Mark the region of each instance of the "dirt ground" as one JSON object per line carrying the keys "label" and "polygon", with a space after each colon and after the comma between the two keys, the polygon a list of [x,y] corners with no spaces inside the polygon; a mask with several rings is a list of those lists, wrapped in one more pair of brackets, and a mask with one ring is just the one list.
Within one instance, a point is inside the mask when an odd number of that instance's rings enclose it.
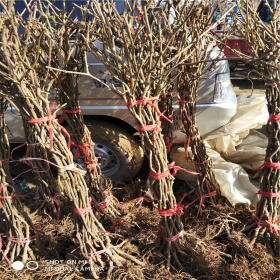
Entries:
{"label": "dirt ground", "polygon": [[[114,238],[112,242],[117,245],[125,241],[121,248],[127,253],[137,257],[146,263],[144,267],[137,266],[131,263],[125,267],[114,267],[110,280],[135,279],[167,279],[204,280],[208,279],[221,280],[236,280],[243,279],[247,280],[280,279],[278,268],[279,264],[279,243],[273,244],[273,248],[267,248],[264,239],[260,238],[253,248],[249,245],[249,240],[242,231],[245,224],[252,216],[252,210],[245,205],[233,208],[225,204],[203,208],[201,217],[197,217],[199,206],[199,201],[185,208],[182,218],[184,226],[184,236],[177,241],[177,245],[187,254],[178,256],[185,271],[178,271],[172,265],[169,271],[163,265],[165,254],[158,245],[158,237],[154,230],[160,218],[156,205],[144,202],[141,207],[131,200],[140,196],[144,181],[136,180],[131,182],[116,185],[113,189],[114,195],[122,202],[127,202],[119,205],[123,224],[110,231],[110,224],[103,225],[111,232],[123,236]],[[75,238],[75,231],[71,209],[61,206],[61,219],[57,221],[54,214],[41,211],[38,216],[32,215],[33,222],[38,226],[40,245],[39,249],[32,245],[37,258],[38,268],[33,270],[25,267],[19,272],[8,267],[4,260],[0,261],[0,277],[4,280],[20,279],[24,280],[39,279],[54,280],[93,279],[82,262],[83,258],[80,253]],[[241,63],[231,75],[232,84],[237,95],[242,94],[251,94],[253,81],[253,93],[264,93],[264,84],[255,76],[244,78],[249,72]],[[174,191],[178,202],[183,194],[191,190],[185,182],[175,180]],[[15,163],[11,163],[12,173],[17,174],[29,169],[28,167]],[[27,181],[31,188],[36,184],[33,174],[29,172],[22,175]],[[32,212],[32,198],[26,197],[23,201],[28,211]],[[192,193],[186,197],[183,204],[185,205],[196,199],[196,195]],[[21,157],[24,153],[24,148],[16,150],[15,157]],[[106,273],[100,271],[100,279],[106,279]],[[60,260],[63,262],[59,264],[54,261]],[[142,169],[141,177],[145,176]]]}

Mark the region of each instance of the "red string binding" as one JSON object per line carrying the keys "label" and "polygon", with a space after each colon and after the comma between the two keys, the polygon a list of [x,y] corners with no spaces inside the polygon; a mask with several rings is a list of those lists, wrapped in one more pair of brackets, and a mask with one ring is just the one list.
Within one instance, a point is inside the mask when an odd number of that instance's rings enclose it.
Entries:
{"label": "red string binding", "polygon": [[36,236],[32,236],[28,238],[22,238],[8,237],[7,240],[15,243],[29,243],[34,241],[37,240],[37,236],[35,235]]}
{"label": "red string binding", "polygon": [[81,113],[82,111],[80,107],[79,109],[73,110],[66,110],[62,109],[63,112],[61,116],[59,117],[58,122],[58,123],[62,123],[64,120],[64,115],[65,117],[66,118],[68,122],[72,122],[70,120],[65,113],[74,113],[72,114],[77,113]]}
{"label": "red string binding", "polygon": [[86,258],[90,258],[95,257],[106,252],[108,250],[106,247],[105,249],[98,251],[94,253],[88,253],[86,254],[82,253],[82,255]]}
{"label": "red string binding", "polygon": [[120,204],[127,204],[136,202],[136,204],[139,204],[139,208],[143,205],[141,204],[145,201],[148,202],[152,202],[155,200],[147,197],[140,196],[142,197],[139,197],[130,201],[123,203]]}
{"label": "red string binding", "polygon": [[198,163],[196,163],[194,162],[195,165],[200,165],[205,163],[210,160],[210,157],[207,158],[207,159],[202,162]]}
{"label": "red string binding", "polygon": [[159,245],[159,241],[162,239],[163,239],[169,242],[174,242],[183,235],[183,230],[179,232],[179,233],[172,237],[171,238],[163,237],[162,232],[163,226],[161,230],[160,228],[157,227],[153,229],[154,233],[158,236],[157,242],[157,246]]}
{"label": "red string binding", "polygon": [[256,216],[255,214],[254,219],[257,223],[259,228],[260,227],[267,226],[269,228],[269,232],[271,232],[271,233],[275,232],[278,237],[280,237],[279,230],[279,229],[277,225],[280,221],[278,220],[275,221],[275,223],[272,223],[268,210],[265,207],[265,211],[267,216],[267,220],[265,221],[263,221]]}
{"label": "red string binding", "polygon": [[95,159],[92,159],[90,155],[89,150],[92,145],[94,145],[95,144],[91,141],[90,143],[82,145],[74,144],[76,143],[72,142],[70,143],[75,146],[77,149],[76,154],[75,152],[75,157],[78,158],[80,157],[80,150],[82,151],[87,158],[89,162],[87,166],[86,165],[86,169],[94,169],[94,170],[97,174],[97,168],[96,168],[98,165],[98,161],[95,157]]}
{"label": "red string binding", "polygon": [[4,114],[0,114],[0,118],[4,118]]}
{"label": "red string binding", "polygon": [[109,227],[111,228],[109,229],[112,229],[116,227],[118,225],[122,225],[123,224],[123,220],[121,219],[115,219],[115,221],[113,225]]}
{"label": "red string binding", "polygon": [[59,202],[57,198],[59,196],[58,192],[57,194],[56,192],[51,200],[54,208],[57,214],[57,220],[59,220],[60,212],[60,207]]}
{"label": "red string binding", "polygon": [[262,165],[254,169],[257,170],[264,168],[262,167],[267,167],[273,169],[280,169],[280,163],[268,162],[265,161]]}
{"label": "red string binding", "polygon": [[158,97],[160,96],[155,96],[157,97],[153,97],[149,98],[147,97],[142,100],[138,100],[130,102],[125,102],[126,106],[133,106],[138,105],[140,104],[144,106],[148,104],[154,108],[157,113],[158,113],[161,118],[163,118],[171,123],[174,123],[168,118],[171,116],[167,116],[163,115],[164,113],[165,112],[161,113],[158,109],[157,106],[156,106],[151,102],[160,98]]}
{"label": "red string binding", "polygon": [[280,123],[280,114],[277,114],[273,115],[269,115],[269,117],[268,121],[273,122],[275,122]]}
{"label": "red string binding", "polygon": [[94,210],[100,214],[102,211],[108,204],[112,199],[115,199],[117,202],[118,204],[119,202],[113,195],[106,192],[103,193],[106,195],[106,199],[103,201],[99,203],[96,204],[98,205],[102,205],[96,210]]}
{"label": "red string binding", "polygon": [[60,125],[56,119],[56,114],[51,112],[53,109],[55,105],[55,102],[53,102],[49,110],[49,112],[48,116],[40,118],[34,119],[30,119],[27,121],[31,124],[40,124],[44,122],[48,122],[49,129],[50,147],[50,152],[52,151],[53,145],[53,137],[52,122],[56,124],[64,133],[68,138],[68,149],[70,149],[70,145],[71,141],[70,136],[66,129],[62,126]]}
{"label": "red string binding", "polygon": [[188,173],[195,175],[203,175],[200,173],[196,172],[185,169],[179,166],[175,166],[175,161],[174,161],[168,165],[168,169],[171,170],[169,169],[173,169],[173,171],[172,176],[174,177],[176,175],[177,171],[181,170]]}
{"label": "red string binding", "polygon": [[12,263],[11,262],[5,254],[3,250],[2,249],[2,239],[0,234],[0,251],[10,267],[11,265],[12,267]]}
{"label": "red string binding", "polygon": [[276,193],[264,192],[260,190],[255,194],[259,194],[265,197],[280,197],[280,192],[278,193]]}
{"label": "red string binding", "polygon": [[183,206],[182,208],[181,204],[183,200],[187,195],[188,194],[184,194],[182,198],[179,202],[179,203],[176,204],[172,207],[174,208],[166,209],[162,209],[158,208],[159,215],[162,216],[173,216],[178,214],[183,215]]}
{"label": "red string binding", "polygon": [[89,204],[90,205],[84,208],[75,208],[77,207],[73,206],[74,211],[78,216],[82,216],[88,213],[92,210],[91,203],[92,199],[90,196],[88,199]]}
{"label": "red string binding", "polygon": [[[15,194],[11,196],[0,196],[0,209],[2,209],[1,199],[7,199],[12,198],[17,196],[17,194]],[[0,195],[2,192],[3,185],[1,184],[0,184]]]}
{"label": "red string binding", "polygon": [[162,237],[163,239],[169,242],[174,242],[179,238],[182,236],[183,232],[183,230],[181,231],[177,234],[174,236],[170,238]]}
{"label": "red string binding", "polygon": [[190,203],[184,206],[184,208],[185,208],[194,203],[198,200],[200,199],[199,209],[198,210],[197,217],[201,216],[201,210],[203,198],[205,198],[215,196],[217,195],[216,191],[212,191],[214,192],[211,192],[207,194],[203,195],[199,197],[200,196],[196,193],[198,197],[198,198],[193,201]]}
{"label": "red string binding", "polygon": [[136,125],[138,129],[138,130],[143,131],[155,131],[156,133],[156,135],[154,137],[153,142],[155,146],[156,138],[157,140],[158,136],[159,130],[161,126],[161,121],[157,122],[159,123],[143,126],[141,126],[136,124]]}
{"label": "red string binding", "polygon": [[274,87],[275,87],[278,85],[274,82],[270,83],[265,83],[265,86]]}
{"label": "red string binding", "polygon": [[150,170],[150,176],[156,180],[161,180],[169,176],[170,174],[170,172],[168,168],[167,170],[161,173],[153,172],[155,171]]}
{"label": "red string binding", "polygon": [[[161,173],[158,173],[151,170],[150,172],[150,176],[156,180],[161,180],[169,176],[170,175],[175,176],[178,170],[181,170],[194,175],[201,175],[201,173],[199,173],[182,168],[178,166],[175,166],[175,161],[171,162],[173,163],[168,164],[167,168],[168,169]],[[173,173],[171,175],[170,170],[173,169]]]}

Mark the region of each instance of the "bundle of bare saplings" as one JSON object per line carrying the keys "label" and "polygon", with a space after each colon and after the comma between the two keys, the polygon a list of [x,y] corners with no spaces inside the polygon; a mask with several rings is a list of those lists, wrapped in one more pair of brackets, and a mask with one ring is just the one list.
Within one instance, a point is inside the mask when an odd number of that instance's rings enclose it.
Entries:
{"label": "bundle of bare saplings", "polygon": [[[48,0],[26,3],[26,10],[21,14],[15,10],[13,1],[0,0],[2,13],[0,19],[1,32],[0,61],[0,132],[2,141],[0,148],[0,181],[1,222],[0,250],[3,257],[10,265],[15,260],[35,259],[35,250],[40,250],[40,243],[43,239],[43,233],[37,231],[35,222],[23,209],[20,200],[22,195],[15,191],[9,169],[10,150],[5,129],[4,113],[8,103],[17,108],[22,117],[27,147],[26,157],[17,160],[29,165],[37,178],[34,196],[36,215],[44,215],[39,210],[52,215],[55,209],[57,220],[63,213],[72,214],[78,248],[72,251],[79,252],[87,262],[88,266],[105,268],[105,270],[90,270],[91,277],[111,279],[119,273],[123,279],[130,279],[130,266],[142,266],[146,263],[130,253],[133,246],[129,239],[120,242],[117,235],[107,230],[107,226],[118,223],[120,213],[111,191],[111,181],[102,175],[95,152],[91,134],[85,123],[79,101],[79,82],[82,75],[93,78],[109,90],[120,96],[137,123],[136,127],[140,135],[142,147],[149,161],[150,169],[146,187],[142,192],[141,201],[154,202],[151,206],[156,213],[159,222],[155,230],[160,246],[161,255],[167,268],[174,267],[184,271],[189,257],[185,244],[189,241],[184,234],[187,225],[182,222],[184,193],[177,203],[173,190],[175,175],[179,169],[197,176],[197,187],[200,203],[207,197],[214,204],[218,204],[219,186],[211,169],[212,165],[196,126],[195,115],[196,92],[203,75],[212,69],[214,62],[207,60],[214,47],[215,40],[210,33],[217,23],[211,21],[218,7],[207,0],[200,3],[193,1],[160,1],[124,2],[121,14],[113,1],[88,2],[83,6],[74,3],[72,10],[67,10],[63,0],[61,10]],[[172,141],[173,105],[177,100],[180,105],[182,129],[186,136],[185,147],[187,161],[191,160],[196,168],[195,172],[184,169],[169,161],[168,154]],[[103,63],[113,82],[109,85],[90,73],[87,58],[89,52]],[[77,157],[81,157],[83,164],[78,166],[73,159],[73,148]],[[121,90],[115,86],[115,82],[121,83]],[[272,88],[275,92],[279,89],[273,84]],[[73,17],[79,13],[79,20]],[[271,222],[269,229],[275,229]]]}
{"label": "bundle of bare saplings", "polygon": [[[280,28],[279,13],[279,5],[274,1],[269,1],[265,3],[263,8],[270,17],[270,22],[263,22],[250,1],[245,1],[241,0],[237,2],[243,21],[238,20],[236,24],[236,32],[237,36],[241,37],[249,47],[251,51],[247,56],[247,64],[252,67],[252,72],[258,74],[265,81],[266,95],[266,101],[269,114],[269,118],[267,124],[268,144],[264,164],[258,168],[260,175],[260,186],[261,190],[258,193],[261,197],[253,217],[247,224],[244,230],[251,238],[251,244],[254,244],[258,238],[264,238],[265,243],[273,250],[278,251],[279,241],[279,233],[278,220],[280,201],[280,183],[279,179],[280,169],[280,145],[279,141],[280,105],[280,92],[279,88],[280,74],[280,39],[279,32]],[[245,54],[238,53],[241,57]]]}
{"label": "bundle of bare saplings", "polygon": [[[111,244],[111,239],[91,206],[91,200],[99,198],[105,194],[98,169],[96,160],[89,155],[88,147],[81,142],[80,148],[86,157],[86,168],[96,170],[95,176],[97,180],[87,180],[94,183],[89,190],[84,177],[85,171],[77,167],[73,161],[73,156],[70,150],[71,139],[66,129],[59,124],[55,114],[60,108],[54,108],[54,103],[50,104],[48,98],[51,87],[56,81],[42,62],[43,61],[50,66],[53,62],[53,52],[57,51],[51,47],[55,44],[55,35],[52,23],[48,26],[46,21],[48,15],[39,12],[36,5],[27,7],[29,13],[28,17],[23,18],[20,14],[16,16],[12,2],[0,2],[4,12],[1,18],[1,48],[0,52],[1,72],[1,95],[11,102],[18,110],[22,116],[28,148],[26,157],[20,160],[30,164],[37,178],[38,186],[36,190],[36,197],[39,201],[43,200],[51,205],[55,201],[57,213],[59,209],[59,204],[57,196],[63,197],[65,201],[71,208],[75,214],[76,235],[82,255],[94,265],[104,267],[105,262],[112,269],[113,265],[122,265],[128,260],[142,264],[133,257],[121,251],[121,249]],[[17,234],[12,236],[6,235],[7,243],[6,252],[9,248],[9,242],[20,243],[12,252],[12,258],[15,254],[20,257],[20,250],[22,246],[24,250],[23,256],[25,261],[28,248],[28,244],[36,239],[30,236],[28,224],[22,220],[13,224],[7,222],[7,232],[9,233],[24,223],[24,227],[19,229]],[[58,172],[57,179],[51,171],[50,165],[56,166]],[[66,105],[79,107],[77,103],[69,101]],[[107,205],[107,201],[103,201],[101,212]],[[93,277],[97,278],[97,271],[91,271]],[[0,198],[9,199],[13,197],[4,196]],[[72,98],[75,102],[75,97],[73,92]],[[71,56],[71,50],[66,54]],[[110,212],[110,214],[114,214],[115,210]],[[83,125],[81,119],[79,125]],[[10,256],[5,254],[6,259]],[[62,20],[64,15],[62,11]],[[9,208],[5,209],[7,213]],[[23,233],[27,235],[22,237]]]}
{"label": "bundle of bare saplings", "polygon": [[[174,176],[178,170],[184,170],[198,176],[198,188],[201,198],[216,196],[219,191],[219,187],[211,170],[211,165],[195,125],[194,110],[186,110],[190,104],[194,106],[197,87],[205,68],[204,62],[193,75],[191,68],[181,66],[188,61],[192,61],[195,55],[197,62],[206,58],[210,52],[212,39],[208,38],[206,43],[203,39],[217,23],[211,24],[212,18],[218,6],[210,6],[209,0],[197,5],[190,1],[179,3],[144,1],[138,6],[136,2],[124,4],[123,13],[119,13],[113,2],[93,2],[88,12],[93,18],[94,22],[90,22],[86,26],[86,32],[82,35],[85,43],[91,53],[97,57],[107,68],[107,72],[112,78],[112,84],[108,85],[92,75],[86,66],[85,75],[90,76],[121,97],[131,113],[137,121],[137,129],[140,133],[142,146],[150,162],[150,170],[147,188],[145,195],[158,203],[158,212],[161,217],[161,221],[158,228],[158,234],[167,257],[167,265],[170,266],[171,257],[179,267],[183,269],[178,257],[185,254],[175,241],[183,237],[183,227],[180,217],[183,213],[183,209],[181,205],[186,193],[177,204],[173,191]],[[168,151],[166,135],[171,140],[169,125],[172,121],[172,91],[178,78],[180,93],[179,97],[181,109],[184,113],[183,118],[186,137],[186,154],[191,143],[198,172],[194,172],[175,166],[174,162],[168,162]],[[122,84],[122,91],[114,86],[114,80]],[[186,84],[194,81],[195,87],[186,88]],[[195,21],[197,25],[197,32],[192,28]],[[97,38],[103,47],[101,49],[96,43]],[[216,202],[213,198],[211,202]]]}

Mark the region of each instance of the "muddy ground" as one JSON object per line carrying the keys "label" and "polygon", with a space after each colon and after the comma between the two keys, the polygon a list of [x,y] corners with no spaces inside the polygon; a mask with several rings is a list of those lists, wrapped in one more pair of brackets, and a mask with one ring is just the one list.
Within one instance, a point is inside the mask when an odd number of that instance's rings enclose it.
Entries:
{"label": "muddy ground", "polygon": [[[242,231],[246,222],[252,218],[252,208],[242,205],[233,208],[223,203],[219,206],[211,206],[203,208],[201,217],[197,217],[199,201],[185,208],[182,218],[184,225],[184,236],[177,241],[177,245],[187,254],[178,256],[185,271],[178,271],[172,265],[169,271],[164,268],[165,252],[161,251],[158,245],[158,237],[154,230],[160,218],[155,205],[144,202],[141,207],[131,200],[140,196],[147,170],[143,169],[140,175],[140,179],[130,182],[118,184],[113,189],[114,194],[123,204],[119,204],[123,224],[110,231],[110,224],[105,224],[106,229],[112,233],[120,234],[121,238],[115,236],[112,242],[117,245],[126,240],[122,248],[126,252],[145,262],[144,267],[137,266],[132,263],[125,267],[114,267],[110,280],[117,279],[194,279],[235,280],[244,279],[249,280],[280,279],[278,270],[279,248],[279,243],[273,244],[273,251],[265,246],[265,241],[260,238],[253,248],[250,247],[248,238]],[[38,268],[33,270],[34,264],[30,265],[31,270],[25,267],[19,271],[14,270],[6,265],[5,261],[0,261],[0,275],[3,280],[20,279],[54,279],[58,280],[83,279],[92,279],[84,264],[75,239],[75,231],[71,209],[61,205],[61,218],[57,222],[55,213],[44,213],[40,211],[39,215],[32,215],[33,222],[37,225],[40,236],[40,248],[32,247],[37,257]],[[264,93],[264,83],[254,76],[246,78],[248,71],[241,63],[231,75],[233,87],[237,95],[242,94],[251,94],[253,81],[253,93]],[[191,190],[186,183],[176,180],[174,187],[175,194],[178,202],[183,194]],[[11,163],[12,173],[18,174],[29,168],[21,164]],[[33,174],[29,172],[22,175],[28,182],[31,188],[36,184]],[[22,200],[28,211],[33,212],[32,206],[34,202],[31,197],[27,197]],[[186,197],[183,204],[185,205],[196,199],[196,195],[192,193]],[[16,151],[15,157],[24,156],[24,148]],[[100,270],[100,278],[105,279],[107,274]],[[63,261],[59,265],[55,260]]]}

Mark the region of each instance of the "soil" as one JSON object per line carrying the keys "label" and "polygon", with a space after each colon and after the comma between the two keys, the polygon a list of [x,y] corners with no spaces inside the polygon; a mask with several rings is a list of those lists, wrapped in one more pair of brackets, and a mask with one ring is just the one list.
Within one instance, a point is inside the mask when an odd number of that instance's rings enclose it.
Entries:
{"label": "soil", "polygon": [[[232,280],[246,279],[247,280],[280,279],[278,270],[279,264],[279,243],[272,244],[274,251],[269,250],[265,245],[265,240],[259,239],[252,249],[249,244],[249,239],[241,232],[245,224],[253,215],[253,210],[245,205],[238,205],[234,208],[222,203],[218,206],[202,206],[201,216],[197,217],[199,206],[199,201],[184,208],[182,219],[184,226],[184,235],[175,241],[178,246],[186,255],[182,255],[180,259],[185,271],[178,271],[172,265],[169,270],[164,267],[165,254],[160,249],[160,241],[157,227],[160,217],[157,210],[156,202],[149,203],[144,201],[142,205],[133,199],[141,196],[141,191],[145,185],[145,172],[143,168],[140,178],[126,183],[120,183],[114,186],[113,193],[120,202],[118,205],[122,221],[112,230],[109,224],[104,224],[105,228],[111,233],[114,245],[121,245],[123,251],[132,255],[145,262],[145,266],[141,267],[131,263],[124,267],[113,267],[113,275],[110,280],[135,279],[139,280],[146,279],[182,279],[193,280],[197,279]],[[18,271],[8,267],[4,259],[0,261],[0,275],[2,280],[20,279],[24,280],[35,279],[78,280],[92,279],[88,271],[89,265],[85,263],[75,239],[75,231],[71,209],[61,204],[61,213],[59,222],[55,218],[57,213],[47,213],[43,208],[35,214],[34,199],[31,195],[21,199],[38,229],[40,247],[31,246],[35,253],[38,265],[34,262],[29,264],[29,269],[25,267]],[[249,72],[243,65],[238,65],[237,70],[232,73],[232,83],[236,94],[251,94],[251,80],[243,78]],[[189,193],[181,205],[186,205],[198,198],[188,184],[176,179],[174,186],[174,191],[178,202],[185,193]],[[264,93],[264,85],[257,77],[253,76],[254,93]],[[12,173],[18,174],[28,169],[21,164],[11,163]],[[22,174],[32,189],[36,185],[32,172]],[[106,279],[106,275],[103,271],[109,269],[105,268],[93,268],[99,271],[100,279]],[[15,157],[24,156],[24,148],[16,150]]]}

